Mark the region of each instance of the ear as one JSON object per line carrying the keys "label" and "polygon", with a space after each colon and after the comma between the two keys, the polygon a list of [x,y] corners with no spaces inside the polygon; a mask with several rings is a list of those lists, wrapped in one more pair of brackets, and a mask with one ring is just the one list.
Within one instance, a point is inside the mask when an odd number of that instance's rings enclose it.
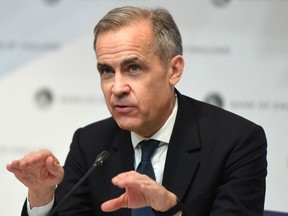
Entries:
{"label": "ear", "polygon": [[178,55],[174,57],[173,57],[170,62],[169,69],[169,80],[170,84],[174,86],[178,83],[181,78],[184,68],[184,61],[183,56],[179,55]]}

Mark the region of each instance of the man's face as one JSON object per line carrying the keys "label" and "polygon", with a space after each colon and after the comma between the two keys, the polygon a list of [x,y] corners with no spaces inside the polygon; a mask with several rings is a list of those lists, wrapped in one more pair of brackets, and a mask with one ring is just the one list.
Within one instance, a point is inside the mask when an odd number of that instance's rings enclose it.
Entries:
{"label": "man's face", "polygon": [[173,91],[173,80],[171,83],[171,70],[170,66],[165,67],[161,60],[153,51],[153,34],[151,26],[148,22],[142,21],[114,31],[103,32],[99,34],[96,44],[97,61],[98,61],[97,67],[101,77],[101,85],[102,89],[108,109],[119,126],[124,129],[135,132],[145,137],[153,135],[165,122],[171,113],[173,109],[175,98]]}

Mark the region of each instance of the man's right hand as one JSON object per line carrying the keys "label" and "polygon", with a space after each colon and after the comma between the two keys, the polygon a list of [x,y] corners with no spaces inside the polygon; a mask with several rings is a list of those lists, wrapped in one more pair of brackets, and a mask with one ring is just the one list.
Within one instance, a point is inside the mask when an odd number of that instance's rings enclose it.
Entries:
{"label": "man's right hand", "polygon": [[64,176],[64,170],[57,159],[50,151],[46,149],[41,150],[36,152],[32,152],[26,155],[21,159],[12,161],[11,164],[7,164],[7,170],[11,172],[15,175],[18,180],[28,187],[28,199],[30,203],[30,208],[42,206],[48,204],[53,198],[56,186],[61,182]]}

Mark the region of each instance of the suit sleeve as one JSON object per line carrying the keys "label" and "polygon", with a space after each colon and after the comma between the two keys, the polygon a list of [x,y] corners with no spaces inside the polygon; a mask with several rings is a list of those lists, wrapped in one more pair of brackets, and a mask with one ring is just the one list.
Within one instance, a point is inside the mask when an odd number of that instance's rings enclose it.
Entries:
{"label": "suit sleeve", "polygon": [[21,213],[21,216],[28,216],[27,203],[27,199],[26,199],[23,205]]}
{"label": "suit sleeve", "polygon": [[[85,155],[82,150],[80,145],[79,138],[81,129],[78,129],[74,134],[72,143],[64,165],[65,175],[63,181],[59,185],[56,190],[56,205],[62,199],[79,180],[86,172],[88,169],[88,165],[86,164]],[[68,197],[68,198],[58,210],[58,215],[72,215],[70,216],[77,215],[92,215],[91,197],[89,192],[90,190],[87,181],[84,181],[79,187],[72,195]]]}
{"label": "suit sleeve", "polygon": [[217,188],[215,201],[209,216],[234,216],[232,215],[258,216],[263,215],[264,206],[265,190],[266,185],[265,180],[267,173],[267,163],[266,158],[267,150],[267,143],[264,131],[260,126],[255,126],[253,129],[246,132],[236,144],[228,158],[225,164],[222,184]]}

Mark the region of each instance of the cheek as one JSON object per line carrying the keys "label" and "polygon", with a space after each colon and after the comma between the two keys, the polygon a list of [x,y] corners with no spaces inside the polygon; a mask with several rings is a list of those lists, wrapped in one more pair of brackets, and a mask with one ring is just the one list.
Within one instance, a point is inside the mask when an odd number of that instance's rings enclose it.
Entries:
{"label": "cheek", "polygon": [[158,93],[156,90],[154,93],[154,90],[152,86],[151,87],[151,88],[144,91],[142,92],[144,93],[139,96],[138,97],[138,103],[142,114],[147,117],[152,114],[155,110],[157,106],[158,103],[160,102],[161,98],[159,99],[157,95]]}
{"label": "cheek", "polygon": [[110,96],[110,92],[111,92],[109,87],[106,83],[105,86],[102,82],[101,85],[102,92],[104,96],[105,100],[108,106],[108,104]]}

